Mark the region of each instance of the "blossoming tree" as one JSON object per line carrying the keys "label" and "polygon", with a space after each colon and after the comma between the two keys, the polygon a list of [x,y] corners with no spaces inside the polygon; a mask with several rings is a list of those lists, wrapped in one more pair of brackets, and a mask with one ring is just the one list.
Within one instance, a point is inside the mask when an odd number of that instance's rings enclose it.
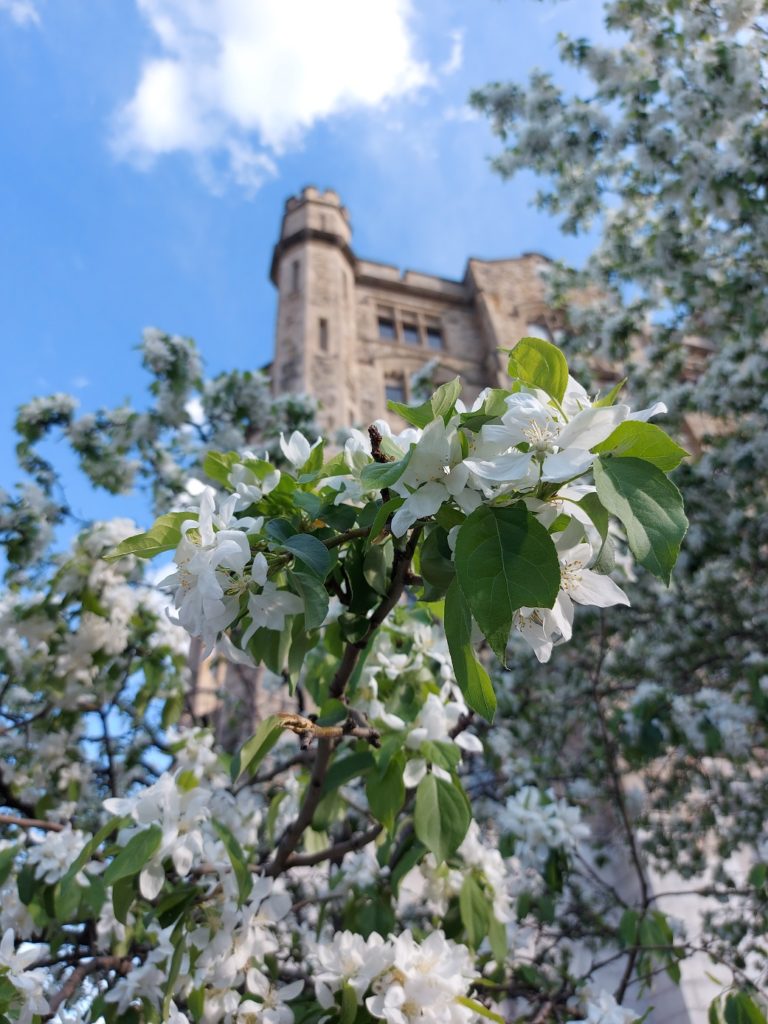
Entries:
{"label": "blossoming tree", "polygon": [[[550,690],[563,696],[566,712],[552,739],[552,753],[573,733],[569,717],[582,707],[595,677],[609,732],[620,755],[619,774],[632,769],[630,817],[618,816],[617,829],[648,911],[663,906],[680,918],[691,893],[700,895],[676,927],[677,934],[747,973],[735,990],[724,992],[712,1019],[758,1019],[752,1000],[764,1007],[766,904],[766,695],[768,691],[767,418],[768,233],[766,227],[768,40],[764,0],[610,0],[604,4],[606,31],[600,40],[562,37],[558,45],[573,88],[561,88],[553,76],[536,71],[527,83],[493,83],[474,96],[504,142],[493,167],[505,177],[527,168],[539,177],[538,205],[557,216],[568,234],[596,228],[598,243],[583,270],[555,267],[551,279],[554,298],[568,305],[568,325],[560,341],[580,375],[597,362],[624,363],[635,393],[654,393],[663,382],[672,428],[694,438],[699,456],[683,465],[677,475],[693,524],[669,591],[661,592],[648,575],[638,572],[630,610],[623,616],[582,615],[581,640],[550,663],[544,695],[529,685],[526,665],[509,664],[517,743],[546,711]],[[715,993],[724,975],[701,960],[695,975]],[[677,893],[666,904],[658,899],[650,872],[667,876],[660,889]],[[592,784],[616,762],[600,756]],[[568,302],[576,289],[593,301]]]}
{"label": "blossoming tree", "polygon": [[[621,616],[629,602],[628,559],[668,583],[687,525],[679,492],[667,475],[686,454],[651,418],[666,412],[661,402],[633,413],[618,387],[593,398],[570,376],[563,353],[543,339],[522,338],[509,353],[510,388],[487,390],[466,410],[456,379],[418,407],[392,406],[405,430],[378,421],[334,451],[294,430],[268,458],[256,440],[230,428],[222,451],[186,424],[192,350],[178,339],[152,334],[144,347],[181,423],[168,435],[149,412],[78,426],[68,406],[39,402],[21,412],[22,457],[48,502],[54,474],[35,446],[47,428],[63,427],[82,450],[108,452],[119,470],[140,444],[133,471],[176,481],[174,505],[141,534],[123,520],[89,526],[46,569],[29,554],[41,541],[46,505],[9,499],[5,510],[12,589],[3,604],[2,850],[0,1012],[13,1021],[311,1022],[537,1020],[634,1021],[622,975],[647,987],[660,968],[673,977],[693,949],[674,935],[665,916],[615,889],[602,823],[628,806],[615,772],[595,787],[582,775],[559,778],[551,751],[559,694],[524,750],[513,742],[508,709],[525,697],[509,688],[509,668],[532,651],[537,665],[548,662],[579,628],[579,605]],[[293,697],[295,710],[266,716],[238,751],[219,748],[186,701],[186,634],[243,665],[267,664],[274,685]],[[600,695],[570,742],[583,744],[597,727],[614,768],[620,755]],[[158,585],[143,569],[151,557],[169,562]],[[181,487],[189,474],[207,485],[195,500]],[[96,458],[93,474],[104,483],[106,458]]]}

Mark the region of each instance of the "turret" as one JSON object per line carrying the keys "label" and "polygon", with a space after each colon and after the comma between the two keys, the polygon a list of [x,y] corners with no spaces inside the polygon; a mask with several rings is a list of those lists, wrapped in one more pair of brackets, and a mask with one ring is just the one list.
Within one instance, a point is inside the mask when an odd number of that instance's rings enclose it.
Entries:
{"label": "turret", "polygon": [[355,394],[355,258],[350,247],[351,229],[348,214],[335,191],[306,187],[299,196],[287,199],[283,216],[280,237],[273,254],[271,278],[279,293],[275,355],[272,373],[275,393],[311,393],[318,398],[321,406],[318,418],[322,426],[329,431],[357,420],[357,410],[352,402]]}

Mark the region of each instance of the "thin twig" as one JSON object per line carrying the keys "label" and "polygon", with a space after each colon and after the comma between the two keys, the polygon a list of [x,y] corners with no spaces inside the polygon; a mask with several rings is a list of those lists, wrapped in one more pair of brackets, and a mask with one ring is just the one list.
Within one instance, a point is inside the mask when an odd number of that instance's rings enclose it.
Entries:
{"label": "thin twig", "polygon": [[56,822],[30,817],[23,817],[4,813],[0,815],[0,824],[5,824],[16,825],[23,828],[36,828],[44,830],[58,832],[64,830],[65,826]]}
{"label": "thin twig", "polygon": [[349,852],[353,852],[366,846],[375,840],[381,832],[383,827],[381,824],[377,824],[364,833],[359,834],[325,849],[309,854],[294,854],[289,857],[286,867],[311,866],[327,860],[334,860]]}
{"label": "thin twig", "polygon": [[370,527],[363,527],[349,530],[334,537],[323,541],[324,545],[329,549],[339,546],[350,540],[362,538],[368,536],[370,532]]}
{"label": "thin twig", "polygon": [[[617,806],[624,830],[631,858],[638,880],[642,903],[640,917],[642,921],[650,902],[650,892],[644,867],[627,807],[618,765],[618,757],[615,745],[608,729],[599,691],[600,676],[607,652],[607,642],[604,612],[601,609],[600,620],[601,626],[599,655],[592,678],[592,693],[605,752],[606,762]],[[636,947],[629,951],[625,968],[614,997],[619,1004],[623,1001],[639,953]]]}

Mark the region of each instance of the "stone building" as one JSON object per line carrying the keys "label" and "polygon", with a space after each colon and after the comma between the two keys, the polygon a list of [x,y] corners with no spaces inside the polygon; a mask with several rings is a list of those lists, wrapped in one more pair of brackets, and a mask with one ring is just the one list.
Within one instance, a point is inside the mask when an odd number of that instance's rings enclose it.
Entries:
{"label": "stone building", "polygon": [[460,374],[470,401],[485,386],[501,386],[506,378],[504,356],[499,350],[530,334],[547,338],[557,334],[557,320],[544,301],[542,271],[548,262],[545,256],[530,252],[517,258],[488,261],[469,259],[463,280],[451,280],[358,257],[351,248],[352,232],[348,213],[335,192],[306,187],[300,195],[287,200],[271,267],[271,278],[279,293],[272,378],[275,393],[304,392],[319,399],[319,421],[326,432],[348,425],[365,425],[386,414],[386,399],[409,403],[411,396],[411,376],[430,362],[434,362],[433,381],[439,384]]}

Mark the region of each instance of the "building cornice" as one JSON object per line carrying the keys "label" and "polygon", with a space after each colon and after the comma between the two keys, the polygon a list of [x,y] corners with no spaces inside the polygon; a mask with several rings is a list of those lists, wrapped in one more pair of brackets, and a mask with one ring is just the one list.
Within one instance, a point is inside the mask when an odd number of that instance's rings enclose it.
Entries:
{"label": "building cornice", "polygon": [[270,278],[273,284],[278,287],[277,273],[279,264],[284,255],[292,249],[309,241],[316,241],[333,246],[339,249],[347,260],[354,272],[356,265],[356,258],[350,246],[337,234],[310,227],[306,227],[282,239],[274,247],[270,270]]}

